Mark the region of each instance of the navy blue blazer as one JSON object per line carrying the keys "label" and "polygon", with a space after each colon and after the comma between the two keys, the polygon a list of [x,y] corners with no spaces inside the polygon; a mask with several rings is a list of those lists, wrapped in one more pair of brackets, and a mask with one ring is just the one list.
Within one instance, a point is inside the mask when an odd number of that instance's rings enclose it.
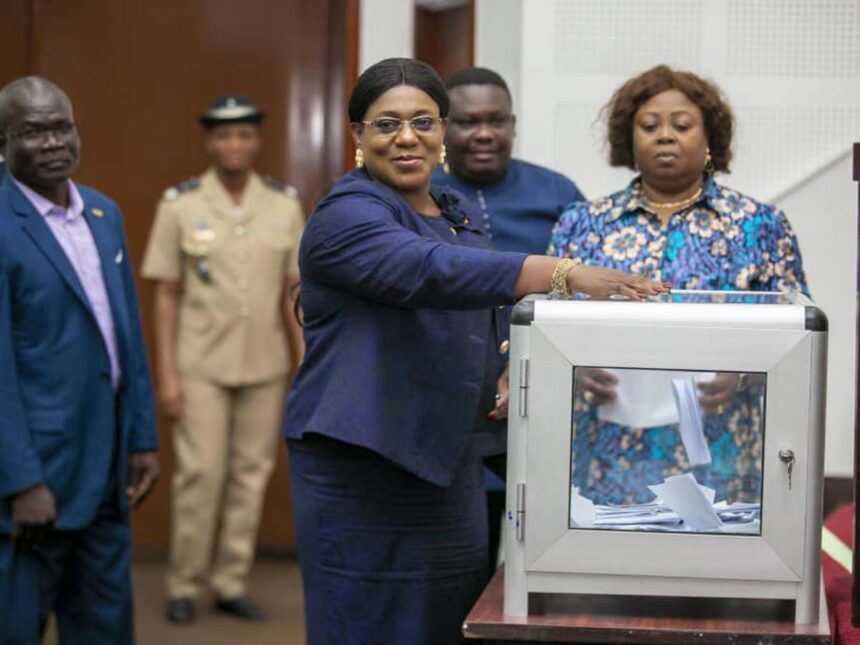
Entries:
{"label": "navy blue blazer", "polygon": [[423,479],[439,485],[448,485],[478,420],[489,410],[480,410],[482,391],[486,391],[488,352],[498,353],[497,338],[507,332],[504,317],[496,315],[498,307],[514,303],[514,289],[525,254],[493,252],[489,241],[472,222],[473,212],[467,201],[450,189],[432,190],[447,222],[417,214],[393,189],[372,180],[363,169],[344,176],[311,214],[300,245],[301,299],[304,317],[305,357],[293,383],[284,421],[284,436],[296,439],[309,431],[371,449]]}
{"label": "navy blue blazer", "polygon": [[129,256],[120,211],[110,199],[87,187],[77,186],[85,204],[85,216],[98,249],[116,331],[122,377],[117,393],[111,385],[109,356],[95,318],[76,273],[45,221],[7,175],[0,183],[0,441],[0,533],[11,532],[10,495],[44,481],[57,499],[57,528],[78,529],[90,522],[103,498],[113,467],[117,468],[116,480],[118,503],[124,508],[129,452],[157,449],[153,398]]}

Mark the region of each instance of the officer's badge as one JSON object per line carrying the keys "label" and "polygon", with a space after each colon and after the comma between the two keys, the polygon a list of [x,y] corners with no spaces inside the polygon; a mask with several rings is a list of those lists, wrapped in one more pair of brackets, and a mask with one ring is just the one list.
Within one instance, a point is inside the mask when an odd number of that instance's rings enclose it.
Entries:
{"label": "officer's badge", "polygon": [[208,255],[212,244],[216,238],[216,231],[211,227],[206,219],[198,219],[192,228],[184,228],[182,234],[182,245],[183,251],[192,256],[201,257]]}

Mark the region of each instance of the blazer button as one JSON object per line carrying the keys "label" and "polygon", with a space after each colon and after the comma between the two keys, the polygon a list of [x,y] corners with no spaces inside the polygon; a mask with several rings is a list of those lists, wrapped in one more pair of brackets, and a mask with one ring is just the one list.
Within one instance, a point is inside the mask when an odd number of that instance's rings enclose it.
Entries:
{"label": "blazer button", "polygon": [[100,374],[100,378],[105,381],[109,381],[111,380],[111,376],[109,371],[105,370],[103,370]]}
{"label": "blazer button", "polygon": [[508,352],[510,345],[510,341],[506,339],[501,342],[501,343],[498,350],[499,354],[503,355]]}

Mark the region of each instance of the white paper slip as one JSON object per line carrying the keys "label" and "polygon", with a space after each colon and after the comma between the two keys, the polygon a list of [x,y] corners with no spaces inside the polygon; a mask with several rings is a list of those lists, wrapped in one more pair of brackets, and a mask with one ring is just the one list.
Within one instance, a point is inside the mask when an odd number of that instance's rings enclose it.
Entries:
{"label": "white paper slip", "polygon": [[588,527],[593,525],[596,517],[595,510],[595,506],[592,501],[580,495],[578,487],[573,486],[571,489],[571,519],[573,526],[582,527]]}
{"label": "white paper slip", "polygon": [[688,473],[666,478],[662,484],[648,486],[661,499],[663,503],[680,516],[686,525],[695,530],[712,530],[721,526],[722,522],[710,502],[692,474]]}
{"label": "white paper slip", "polygon": [[711,454],[705,437],[701,414],[698,402],[697,391],[694,379],[688,376],[687,378],[672,378],[672,385],[673,394],[679,417],[678,427],[681,439],[691,465],[711,464]]}
{"label": "white paper slip", "polygon": [[605,370],[616,376],[619,382],[615,385],[616,395],[614,400],[602,405],[598,409],[598,420],[615,423],[623,426],[647,428],[677,423],[679,419],[677,409],[673,399],[671,383],[673,378],[689,374],[680,372],[631,369]]}

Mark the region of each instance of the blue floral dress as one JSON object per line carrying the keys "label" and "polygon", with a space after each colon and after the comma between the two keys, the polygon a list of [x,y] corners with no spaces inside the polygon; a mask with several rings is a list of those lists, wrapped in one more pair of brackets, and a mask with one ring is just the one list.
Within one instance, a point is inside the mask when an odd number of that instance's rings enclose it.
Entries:
{"label": "blue floral dress", "polygon": [[[577,258],[587,265],[611,267],[668,282],[676,289],[799,291],[808,293],[797,240],[783,211],[722,186],[707,176],[699,200],[672,215],[665,227],[642,199],[640,177],[633,180],[624,190],[600,199],[572,204],[563,212],[552,233],[548,255]],[[717,500],[760,502],[762,435],[760,388],[750,384],[743,386],[723,413],[703,415],[705,433],[712,455],[711,465],[690,467],[676,425],[635,428],[598,420],[597,409],[578,396],[574,404],[572,482],[595,503],[630,503],[648,501],[654,497],[646,485],[660,483],[667,476],[691,471],[699,482],[717,490]]]}

